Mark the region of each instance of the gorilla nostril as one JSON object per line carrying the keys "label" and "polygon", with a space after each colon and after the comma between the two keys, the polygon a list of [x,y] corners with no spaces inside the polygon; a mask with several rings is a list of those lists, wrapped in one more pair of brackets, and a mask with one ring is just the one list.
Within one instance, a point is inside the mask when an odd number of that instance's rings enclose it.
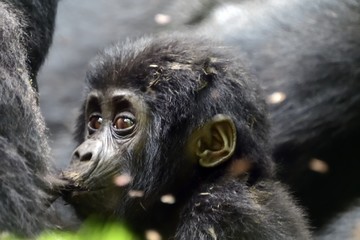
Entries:
{"label": "gorilla nostril", "polygon": [[74,151],[73,158],[74,159],[79,159],[80,157],[80,155],[77,150],[75,153]]}
{"label": "gorilla nostril", "polygon": [[80,157],[80,161],[90,161],[92,158],[92,154],[93,153],[89,152]]}
{"label": "gorilla nostril", "polygon": [[79,161],[80,157],[80,155],[78,151],[75,151],[72,156],[71,162],[74,162]]}

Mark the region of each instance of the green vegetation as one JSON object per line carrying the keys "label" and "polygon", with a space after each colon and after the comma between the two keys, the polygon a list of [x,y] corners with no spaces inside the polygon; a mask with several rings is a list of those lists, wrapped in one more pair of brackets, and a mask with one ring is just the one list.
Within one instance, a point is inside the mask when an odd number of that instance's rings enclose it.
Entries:
{"label": "green vegetation", "polygon": [[[123,224],[117,223],[112,223],[102,224],[94,220],[90,220],[85,223],[77,232],[68,232],[57,230],[59,231],[46,231],[36,238],[36,240],[137,240],[138,238],[126,228]],[[22,239],[12,235],[6,234],[0,234],[0,240],[20,240]]]}

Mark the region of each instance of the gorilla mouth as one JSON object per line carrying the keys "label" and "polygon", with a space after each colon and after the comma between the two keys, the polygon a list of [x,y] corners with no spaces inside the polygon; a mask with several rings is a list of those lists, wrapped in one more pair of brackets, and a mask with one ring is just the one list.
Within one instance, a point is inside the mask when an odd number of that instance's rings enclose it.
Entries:
{"label": "gorilla mouth", "polygon": [[88,195],[95,195],[100,194],[106,190],[105,188],[100,189],[88,190],[90,189],[80,188],[77,189],[75,189],[67,193],[71,195],[69,196],[72,198],[79,196]]}
{"label": "gorilla mouth", "polygon": [[97,191],[102,189],[105,187],[97,187],[97,189],[92,189],[88,187],[85,187],[84,180],[86,179],[90,179],[90,175],[93,173],[96,168],[98,164],[98,160],[94,163],[89,164],[91,165],[85,164],[76,164],[73,166],[71,166],[69,170],[63,171],[62,171],[60,175],[60,179],[67,182],[67,184],[65,184],[61,190],[63,192],[70,192],[77,191],[81,192],[86,191]]}
{"label": "gorilla mouth", "polygon": [[107,187],[99,187],[92,189],[93,188],[84,187],[84,186],[80,184],[75,182],[75,181],[68,179],[62,179],[69,182],[68,183],[68,184],[64,186],[61,190],[61,191],[65,193],[78,192],[76,193],[87,192],[89,193],[103,191],[107,189]]}
{"label": "gorilla mouth", "polygon": [[92,196],[96,196],[96,195],[100,196],[104,194],[108,188],[104,187],[101,188],[91,189],[78,185],[72,184],[68,184],[61,192],[63,197],[65,201],[70,202],[74,202],[74,200],[77,201],[77,199],[82,199],[85,197]]}

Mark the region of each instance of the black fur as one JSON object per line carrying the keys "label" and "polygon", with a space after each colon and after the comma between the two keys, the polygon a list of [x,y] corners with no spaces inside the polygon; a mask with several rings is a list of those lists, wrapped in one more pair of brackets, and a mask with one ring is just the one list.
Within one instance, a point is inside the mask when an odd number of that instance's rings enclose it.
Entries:
{"label": "black fur", "polygon": [[[64,174],[76,188],[69,187],[65,196],[75,207],[83,217],[92,213],[125,220],[131,227],[140,232],[150,229],[154,229],[160,232],[164,238],[187,239],[309,239],[310,235],[301,212],[280,184],[273,179],[273,163],[269,156],[268,122],[264,101],[255,80],[247,72],[239,58],[233,57],[227,50],[206,40],[174,35],[155,38],[144,38],[137,41],[115,46],[107,50],[94,61],[87,77],[87,93],[101,92],[101,97],[113,90],[129,91],[137,96],[143,108],[134,110],[141,113],[144,119],[137,119],[139,127],[131,136],[142,140],[128,140],[116,139],[108,128],[109,121],[114,121],[104,112],[103,128],[94,133],[88,133],[86,124],[92,111],[101,113],[112,100],[103,97],[85,104],[78,121],[76,139],[85,152],[75,151],[73,162]],[[185,146],[188,138],[195,129],[201,126],[215,115],[220,113],[230,116],[235,122],[238,138],[235,152],[229,161],[218,167],[206,169],[191,164]],[[113,175],[129,173],[133,180],[125,189],[115,188],[109,180]],[[251,168],[246,174],[236,173],[232,174],[232,167],[242,160],[249,161]],[[161,196],[170,193],[176,197],[176,204],[168,205],[159,202]],[[145,195],[141,198],[133,198],[118,191],[142,190]],[[93,141],[102,142],[102,150],[98,152],[91,145]],[[90,157],[83,160],[80,154]],[[115,106],[116,110],[121,111],[121,106]],[[89,171],[85,170],[87,166],[91,166]],[[95,190],[106,187],[104,191]],[[117,196],[115,201],[107,202]]]}
{"label": "black fur", "polygon": [[1,1],[11,7],[11,9],[17,11],[18,14],[15,19],[22,25],[22,44],[26,51],[27,58],[26,62],[32,84],[32,85],[37,91],[37,83],[36,78],[39,70],[44,61],[51,43],[54,29],[57,4],[58,0],[51,0],[47,1],[37,0],[3,0]]}
{"label": "black fur", "polygon": [[43,228],[46,223],[43,219],[48,196],[45,192],[49,185],[44,176],[48,174],[49,149],[47,141],[45,125],[37,103],[37,94],[31,84],[36,88],[36,74],[46,54],[51,41],[57,1],[53,0],[25,0],[23,1],[0,1],[0,8],[0,129],[0,231],[7,231],[23,235],[33,235]]}

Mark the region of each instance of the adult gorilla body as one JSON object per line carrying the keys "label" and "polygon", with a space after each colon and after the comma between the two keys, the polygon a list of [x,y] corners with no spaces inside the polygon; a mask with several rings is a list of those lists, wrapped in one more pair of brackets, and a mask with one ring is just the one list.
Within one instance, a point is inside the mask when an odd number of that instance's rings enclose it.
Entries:
{"label": "adult gorilla body", "polygon": [[49,196],[45,191],[51,187],[45,177],[48,173],[49,149],[45,132],[45,125],[37,105],[36,76],[51,43],[57,0],[38,0],[8,1],[0,1],[0,125],[0,231],[7,231],[23,235],[33,235],[43,228],[46,222],[44,218],[45,208]]}
{"label": "adult gorilla body", "polygon": [[[359,138],[360,128],[360,2],[356,0],[321,0],[317,1],[305,0],[257,0],[253,1],[239,1],[240,3],[229,3],[217,8],[208,15],[201,18],[197,22],[186,20],[193,24],[191,31],[202,32],[215,36],[231,45],[238,47],[240,53],[253,69],[268,98],[270,117],[272,128],[271,135],[275,161],[280,164],[279,173],[283,180],[291,185],[292,189],[308,210],[314,226],[321,226],[345,206],[360,196],[358,171],[360,164],[360,142]],[[313,163],[313,159],[321,159],[328,167],[328,171],[322,174],[311,170],[308,166]],[[280,96],[275,102],[273,96]]]}

